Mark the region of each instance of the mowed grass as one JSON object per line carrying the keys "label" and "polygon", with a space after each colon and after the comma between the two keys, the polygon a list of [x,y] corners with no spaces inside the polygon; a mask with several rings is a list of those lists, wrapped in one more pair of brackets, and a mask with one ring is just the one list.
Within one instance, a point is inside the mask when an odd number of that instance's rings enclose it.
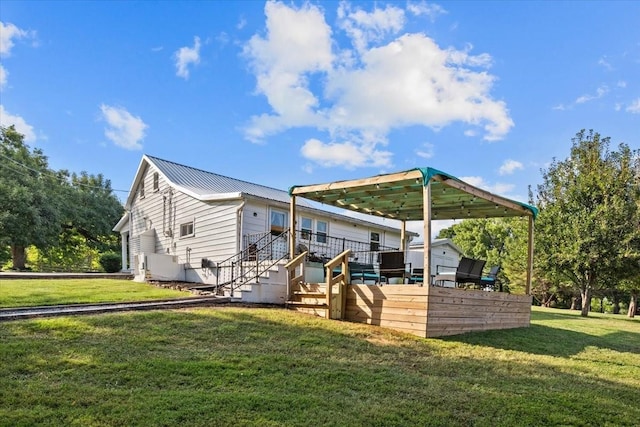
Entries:
{"label": "mowed grass", "polygon": [[23,320],[0,323],[0,425],[21,426],[45,425],[84,426],[257,426],[525,426],[548,425],[594,426],[637,426],[640,419],[640,322],[619,316],[595,316],[585,319],[567,311],[534,309],[530,328],[469,334],[443,339],[424,339],[373,326],[326,320],[280,309],[230,307],[206,308]]}
{"label": "mowed grass", "polygon": [[140,283],[129,280],[107,279],[24,279],[0,279],[0,308],[86,303],[116,302],[189,297],[189,293],[176,290],[162,288],[145,283]]}

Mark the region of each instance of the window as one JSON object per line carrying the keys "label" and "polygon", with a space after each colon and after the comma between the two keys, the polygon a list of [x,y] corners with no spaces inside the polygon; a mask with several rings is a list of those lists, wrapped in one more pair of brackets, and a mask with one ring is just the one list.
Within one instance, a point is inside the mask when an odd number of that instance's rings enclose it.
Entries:
{"label": "window", "polygon": [[181,224],[180,227],[180,236],[181,238],[185,237],[189,237],[194,235],[194,222],[192,221],[190,222]]}
{"label": "window", "polygon": [[377,232],[371,232],[370,235],[370,251],[378,251],[380,246],[380,234]]}
{"label": "window", "polygon": [[321,221],[317,221],[316,228],[317,233],[316,236],[316,241],[319,243],[327,243],[328,227],[328,226],[327,222]]}
{"label": "window", "polygon": [[145,191],[144,180],[142,180],[139,187],[139,196],[140,198],[144,198],[145,196]]}
{"label": "window", "polygon": [[273,210],[272,209],[270,217],[270,231],[272,235],[280,235],[285,230],[287,219],[287,214],[284,212]]}
{"label": "window", "polygon": [[312,223],[312,219],[303,217],[302,219],[301,217],[301,239],[306,240],[311,240],[311,237],[313,233]]}
{"label": "window", "polygon": [[159,191],[159,176],[158,172],[155,172],[153,175],[153,190],[155,191]]}

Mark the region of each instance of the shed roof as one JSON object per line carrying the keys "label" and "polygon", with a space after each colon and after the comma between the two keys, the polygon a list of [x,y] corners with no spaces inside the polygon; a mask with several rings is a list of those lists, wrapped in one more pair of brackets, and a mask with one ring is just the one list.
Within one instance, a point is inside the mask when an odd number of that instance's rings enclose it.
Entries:
{"label": "shed roof", "polygon": [[288,193],[326,204],[371,215],[405,221],[424,220],[424,188],[430,182],[431,202],[431,215],[433,220],[475,218],[527,216],[536,217],[538,210],[533,206],[499,196],[473,186],[452,175],[430,167],[423,167],[395,173],[378,175],[368,178],[302,186],[292,186]]}

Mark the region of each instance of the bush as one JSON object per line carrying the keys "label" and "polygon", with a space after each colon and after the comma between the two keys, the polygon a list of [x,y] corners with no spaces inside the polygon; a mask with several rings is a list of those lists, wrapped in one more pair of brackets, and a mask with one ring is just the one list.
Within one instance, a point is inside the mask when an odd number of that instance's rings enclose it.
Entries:
{"label": "bush", "polygon": [[99,262],[103,269],[108,273],[112,273],[120,271],[121,267],[121,255],[114,252],[108,252],[110,253],[105,253],[101,255]]}

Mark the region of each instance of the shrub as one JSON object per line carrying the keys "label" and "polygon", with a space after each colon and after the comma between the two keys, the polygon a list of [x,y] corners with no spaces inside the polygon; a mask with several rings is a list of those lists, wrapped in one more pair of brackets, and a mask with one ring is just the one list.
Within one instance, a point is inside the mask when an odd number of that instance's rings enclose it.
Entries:
{"label": "shrub", "polygon": [[99,262],[103,269],[108,273],[112,273],[120,271],[121,267],[121,255],[114,252],[109,252],[101,255]]}

